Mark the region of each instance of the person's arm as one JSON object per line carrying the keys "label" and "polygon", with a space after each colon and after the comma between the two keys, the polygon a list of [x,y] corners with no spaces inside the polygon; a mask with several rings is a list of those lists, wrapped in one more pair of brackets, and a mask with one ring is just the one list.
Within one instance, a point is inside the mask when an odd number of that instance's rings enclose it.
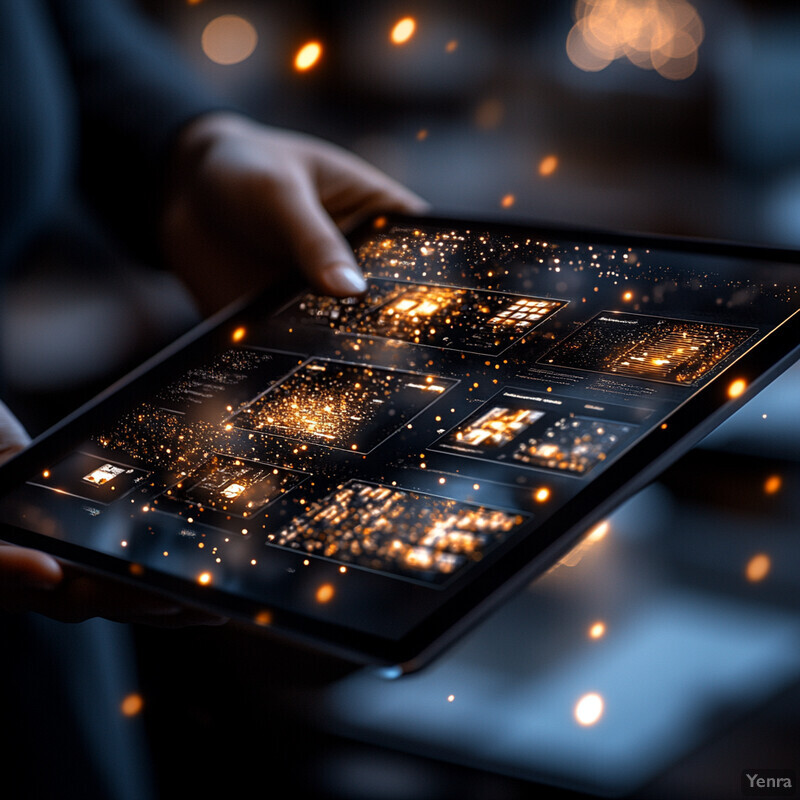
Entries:
{"label": "person's arm", "polygon": [[198,115],[226,106],[197,77],[172,46],[165,33],[149,21],[127,0],[47,0],[71,71],[79,112],[80,160],[79,178],[84,194],[105,225],[139,257],[152,264],[159,259],[158,227],[162,211],[164,179],[178,131]]}

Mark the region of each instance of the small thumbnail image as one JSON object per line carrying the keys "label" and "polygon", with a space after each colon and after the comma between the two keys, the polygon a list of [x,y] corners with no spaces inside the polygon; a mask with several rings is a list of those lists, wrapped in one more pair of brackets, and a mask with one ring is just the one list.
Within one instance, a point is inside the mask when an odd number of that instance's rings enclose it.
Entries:
{"label": "small thumbnail image", "polygon": [[469,563],[480,560],[492,546],[504,540],[524,523],[527,517],[522,514],[484,507],[398,488],[350,480],[320,500],[313,503],[279,532],[268,537],[269,543],[387,573],[416,578],[434,583],[441,583]]}
{"label": "small thumbnail image", "polygon": [[692,385],[704,376],[753,334],[753,329],[710,323],[689,321],[607,311],[599,314],[557,345],[541,359],[542,363],[677,384]]}
{"label": "small thumbnail image", "polygon": [[342,362],[312,359],[229,419],[234,427],[362,453],[370,451],[454,385],[455,381],[437,377]]}
{"label": "small thumbnail image", "polygon": [[500,406],[493,406],[473,421],[466,424],[454,432],[453,440],[463,446],[478,448],[494,448],[501,447],[509,443],[534,422],[544,416],[544,411],[526,408]]}
{"label": "small thumbnail image", "polygon": [[602,404],[565,396],[507,389],[500,392],[434,443],[429,449],[502,463],[512,463],[581,476],[606,459],[633,436],[639,424],[652,413],[650,409]]}
{"label": "small thumbnail image", "polygon": [[538,436],[532,436],[519,443],[511,457],[516,461],[540,468],[584,474],[597,464],[605,460],[631,434],[632,426],[616,422],[576,417],[562,417],[549,426]]}
{"label": "small thumbnail image", "polygon": [[242,348],[232,348],[220,354],[212,361],[189,370],[159,393],[156,398],[156,403],[165,409],[184,413],[203,408],[205,417],[211,415],[222,418],[245,403],[272,383],[282,377],[298,364],[298,357],[285,353]]}
{"label": "small thumbnail image", "polygon": [[162,495],[163,500],[171,500],[203,509],[214,510],[225,514],[244,518],[256,515],[268,504],[305,481],[306,474],[284,468],[219,454],[214,455]]}
{"label": "small thumbnail image", "polygon": [[135,487],[147,479],[151,473],[146,471],[82,452],[74,452],[50,468],[44,470],[28,482],[31,484],[46,488],[58,493],[90,500],[96,503],[107,505],[123,497]]}
{"label": "small thumbnail image", "polygon": [[401,282],[372,277],[368,279],[368,288],[364,298],[355,303],[327,298],[304,297],[297,307],[315,322],[325,324],[342,332],[400,340],[411,343],[492,355],[497,355],[523,336],[564,305],[566,301],[517,295],[460,287]]}

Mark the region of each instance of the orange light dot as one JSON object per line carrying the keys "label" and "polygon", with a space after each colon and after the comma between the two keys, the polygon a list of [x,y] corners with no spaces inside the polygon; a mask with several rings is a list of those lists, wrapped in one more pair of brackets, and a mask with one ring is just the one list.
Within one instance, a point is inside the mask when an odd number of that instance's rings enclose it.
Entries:
{"label": "orange light dot", "polygon": [[416,29],[416,21],[411,17],[405,17],[397,22],[392,29],[390,36],[391,41],[395,44],[403,44],[409,41],[414,34]]}
{"label": "orange light dot", "polygon": [[547,487],[543,487],[538,489],[534,495],[537,502],[544,502],[548,500],[550,496],[550,491]]}
{"label": "orange light dot", "polygon": [[747,382],[743,379],[736,379],[728,386],[728,394],[729,398],[734,399],[742,395],[747,387]]}
{"label": "orange light dot", "polygon": [[574,716],[577,722],[584,726],[589,726],[594,724],[601,718],[604,708],[604,703],[602,698],[599,694],[593,693],[589,693],[580,698],[574,709]]}
{"label": "orange light dot", "polygon": [[212,576],[210,572],[203,572],[198,576],[197,580],[200,585],[209,585],[212,580]]}
{"label": "orange light dot", "polygon": [[50,471],[48,470],[44,470],[43,475],[44,478],[49,478],[50,476]]}
{"label": "orange light dot", "polygon": [[428,130],[423,128],[418,131],[416,135],[416,140],[421,141],[425,140],[428,136]]}
{"label": "orange light dot", "polygon": [[626,291],[623,295],[623,301],[628,302],[630,302],[633,298],[633,292],[630,291]]}
{"label": "orange light dot", "polygon": [[297,71],[307,71],[317,64],[322,54],[322,47],[320,43],[316,41],[311,41],[304,45],[297,53],[294,60],[294,66]]}
{"label": "orange light dot", "polygon": [[447,697],[447,701],[451,703],[453,702],[455,698],[453,694],[451,694]]}
{"label": "orange light dot", "polygon": [[516,197],[512,194],[506,194],[501,200],[501,206],[504,208],[508,208],[514,205]]}
{"label": "orange light dot", "polygon": [[120,706],[120,710],[124,716],[131,717],[138,715],[142,711],[144,703],[140,694],[136,693],[131,693],[124,698]]}
{"label": "orange light dot", "polygon": [[252,24],[242,17],[235,15],[223,15],[210,21],[203,31],[201,38],[201,45],[204,53],[212,61],[221,65],[231,65],[239,63],[247,59],[255,50],[258,40],[257,32]]}
{"label": "orange light dot", "polygon": [[261,610],[255,615],[254,620],[255,624],[262,626],[269,626],[272,622],[272,613],[267,610]]}
{"label": "orange light dot", "polygon": [[141,564],[133,563],[128,567],[130,574],[135,576],[139,576],[144,573],[144,569]]}
{"label": "orange light dot", "polygon": [[771,568],[771,560],[766,554],[760,553],[752,557],[748,562],[745,569],[745,575],[747,580],[751,582],[758,582],[766,578]]}
{"label": "orange light dot", "polygon": [[558,157],[554,155],[547,155],[539,162],[538,169],[539,176],[548,177],[555,173],[559,165]]}
{"label": "orange light dot", "polygon": [[334,597],[334,587],[330,584],[324,584],[318,588],[316,592],[316,599],[318,603],[327,603]]}
{"label": "orange light dot", "polygon": [[600,621],[593,623],[589,629],[589,634],[590,638],[595,639],[599,639],[604,635],[606,631],[606,627],[604,623]]}
{"label": "orange light dot", "polygon": [[387,218],[384,216],[380,216],[375,219],[373,223],[373,228],[380,229],[386,226],[387,222]]}
{"label": "orange light dot", "polygon": [[447,53],[452,53],[457,49],[458,45],[458,41],[454,39],[448,42],[445,48]]}
{"label": "orange light dot", "polygon": [[238,342],[242,340],[246,334],[246,329],[243,327],[239,327],[232,333],[232,339],[234,342]]}
{"label": "orange light dot", "polygon": [[776,494],[782,488],[782,478],[778,475],[771,475],[766,480],[763,489],[766,494]]}

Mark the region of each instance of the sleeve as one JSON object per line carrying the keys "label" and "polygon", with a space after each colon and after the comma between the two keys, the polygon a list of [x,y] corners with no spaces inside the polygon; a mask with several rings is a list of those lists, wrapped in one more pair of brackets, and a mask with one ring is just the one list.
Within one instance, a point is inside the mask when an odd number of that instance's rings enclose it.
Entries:
{"label": "sleeve", "polygon": [[194,118],[209,111],[230,107],[205,88],[171,46],[167,36],[132,7],[127,0],[48,0],[67,52],[74,79],[80,111],[80,179],[84,194],[103,220],[137,256],[151,263],[159,263],[158,226],[171,147],[180,129]]}

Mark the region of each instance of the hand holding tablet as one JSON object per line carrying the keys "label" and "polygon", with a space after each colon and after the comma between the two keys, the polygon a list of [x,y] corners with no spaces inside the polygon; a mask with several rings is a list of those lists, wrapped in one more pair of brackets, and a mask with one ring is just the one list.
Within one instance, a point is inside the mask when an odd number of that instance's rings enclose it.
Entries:
{"label": "hand holding tablet", "polygon": [[351,244],[368,286],[357,299],[316,295],[290,279],[270,293],[226,310],[37,442],[0,471],[0,513],[4,538],[50,552],[134,586],[158,590],[180,602],[251,621],[361,660],[417,668],[510,592],[550,566],[630,493],[641,487],[797,357],[800,328],[796,255],[742,247],[465,220],[379,216],[354,233]]}

